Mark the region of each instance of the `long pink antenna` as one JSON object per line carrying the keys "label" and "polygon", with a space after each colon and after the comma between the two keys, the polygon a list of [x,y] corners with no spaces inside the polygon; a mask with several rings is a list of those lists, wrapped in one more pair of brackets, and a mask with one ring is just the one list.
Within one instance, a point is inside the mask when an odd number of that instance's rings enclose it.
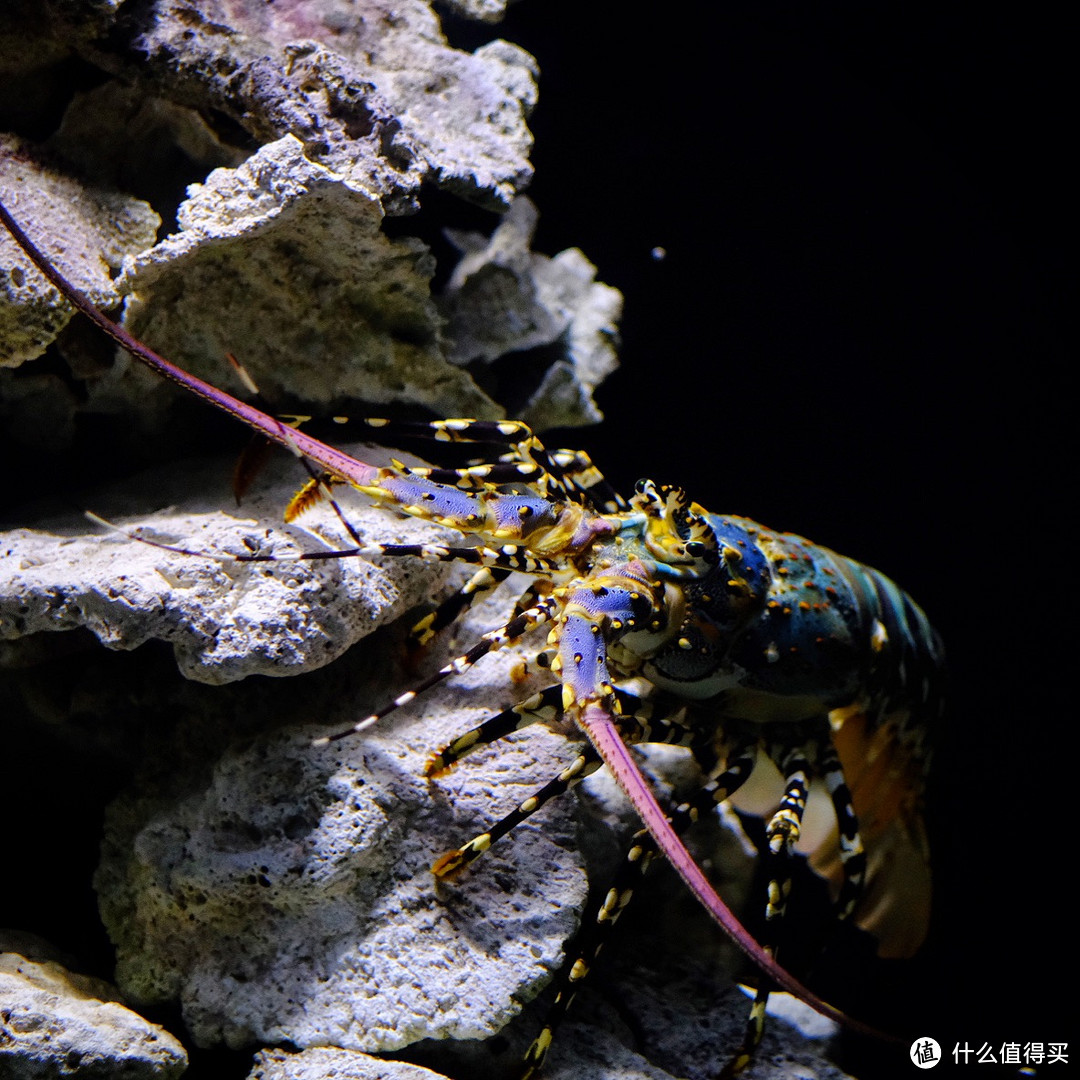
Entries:
{"label": "long pink antenna", "polygon": [[581,726],[611,772],[621,790],[627,795],[648,831],[690,890],[725,934],[765,976],[821,1014],[856,1032],[887,1041],[899,1040],[853,1018],[816,996],[778,964],[749,933],[709,882],[671,825],[620,736],[608,712],[599,704],[589,703],[580,716]]}
{"label": "long pink antenna", "polygon": [[160,356],[102,313],[80,290],[70,283],[30,239],[0,201],[0,219],[28,256],[42,273],[74,307],[123,348],[152,369],[292,451],[302,455],[352,484],[359,486],[370,484],[378,472],[377,467],[363,463],[304,433],[290,427],[258,409],[207,383]]}

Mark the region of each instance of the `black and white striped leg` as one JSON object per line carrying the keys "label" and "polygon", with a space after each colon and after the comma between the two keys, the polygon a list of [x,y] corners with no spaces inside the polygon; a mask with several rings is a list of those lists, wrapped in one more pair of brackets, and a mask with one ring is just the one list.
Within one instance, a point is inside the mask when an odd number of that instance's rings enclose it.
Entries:
{"label": "black and white striped leg", "polygon": [[615,512],[626,508],[626,504],[584,451],[568,449],[547,450],[526,425],[518,421],[449,420],[421,423],[368,419],[361,422],[387,436],[427,437],[439,442],[501,444],[511,448],[495,462],[475,464],[461,469],[412,470],[415,475],[425,475],[434,480],[468,489],[475,489],[486,484],[532,484],[546,493],[594,506],[602,512]]}
{"label": "black and white striped leg", "polygon": [[843,875],[841,886],[835,905],[838,918],[846,919],[851,916],[862,894],[866,869],[866,855],[860,834],[858,821],[840,761],[831,738],[826,735],[821,748],[819,762],[819,770],[830,796],[838,825],[839,856]]}
{"label": "black and white striped leg", "polygon": [[529,485],[550,497],[583,503],[606,513],[625,510],[627,505],[584,451],[565,450],[547,451],[534,439],[530,444],[516,447],[493,463],[479,463],[461,468],[407,467],[397,461],[393,464],[410,474],[467,490],[475,490],[492,485],[501,486]]}
{"label": "black and white striped leg", "polygon": [[[811,766],[802,748],[781,748],[774,744],[768,751],[785,779],[785,791],[779,807],[766,826],[766,860],[770,871],[762,945],[765,951],[775,959],[778,953],[780,932],[790,886],[790,858],[800,835],[808,795]],[[755,995],[742,1044],[721,1073],[721,1080],[735,1076],[745,1068],[762,1038],[771,984],[763,978]]]}
{"label": "black and white striped leg", "polygon": [[[424,772],[427,777],[437,777],[475,750],[499,740],[538,721],[550,722],[562,715],[562,685],[557,683],[538,692],[528,699],[484,720],[480,725],[464,733],[430,757]],[[694,733],[684,722],[682,705],[667,697],[654,699],[643,697],[620,688],[614,688],[618,711],[617,721],[627,743],[656,742],[688,745]]]}
{"label": "black and white striped leg", "polygon": [[407,641],[408,647],[414,649],[424,648],[437,634],[448,627],[478,601],[490,593],[509,577],[512,572],[507,569],[483,567],[474,574],[464,586],[441,602],[436,609],[423,617],[410,629]]}
{"label": "black and white striped leg", "polygon": [[605,514],[627,509],[627,503],[595,465],[586,452],[567,449],[560,449],[549,452],[549,457],[563,484],[572,495],[576,492],[580,496],[578,500],[595,507]]}
{"label": "black and white striped leg", "polygon": [[[523,1060],[521,1080],[533,1080],[539,1073],[558,1027],[565,1017],[578,990],[607,941],[616,922],[631,900],[637,886],[658,853],[656,843],[645,829],[635,835],[612,884],[605,894],[591,919],[586,919],[567,952],[567,958],[558,976],[559,988],[546,1016],[541,1032],[530,1046]],[[670,818],[673,829],[679,834],[738,790],[753,771],[757,750],[755,741],[742,741],[731,751],[725,764],[710,763],[707,782],[691,798],[674,809]]]}
{"label": "black and white striped leg", "polygon": [[578,756],[555,777],[521,803],[485,832],[476,836],[463,846],[441,856],[432,866],[432,873],[440,879],[444,879],[460,871],[484,853],[498,840],[553,799],[564,793],[601,767],[603,761],[589,743],[584,743]]}
{"label": "black and white striped leg", "polygon": [[432,675],[416,684],[381,709],[371,714],[347,729],[313,740],[312,746],[323,746],[366,730],[399,708],[412,702],[417,696],[450,676],[464,672],[489,653],[514,643],[534,628],[550,620],[557,611],[558,605],[554,599],[549,598],[542,601],[532,608],[512,618],[502,627],[485,634],[469,651],[449,662]]}
{"label": "black and white striped leg", "polygon": [[[600,767],[602,761],[590,744],[584,743],[578,756],[557,776],[531,795],[489,829],[473,838],[464,845],[445,854],[433,865],[432,870],[438,877],[444,878],[461,870],[489,849],[494,843],[554,798],[564,793]],[[429,760],[425,773],[429,777],[437,776],[477,748],[491,743],[538,720],[550,720],[561,713],[562,686],[557,684],[545,689],[519,705],[503,711],[460,737]],[[659,741],[655,735],[662,731],[671,743],[683,742],[687,735],[686,729],[677,722],[666,724],[663,717],[650,716],[650,724],[643,723],[630,711],[639,708],[647,712],[649,703],[628,692],[615,689],[616,707],[627,710],[616,717],[623,739],[631,745],[645,741]]]}
{"label": "black and white striped leg", "polygon": [[[485,567],[475,573],[461,589],[444,600],[437,609],[424,617],[413,626],[408,635],[408,647],[414,649],[423,648],[439,633],[448,627],[481,599],[492,592],[514,572],[509,568]],[[550,588],[542,589],[540,582],[534,582],[516,601],[511,617],[515,617],[536,605]]]}
{"label": "black and white striped leg", "polygon": [[525,700],[487,719],[483,723],[461,735],[429,758],[425,768],[425,775],[430,778],[438,777],[469,754],[482,747],[495,742],[538,721],[551,721],[562,713],[562,684],[553,684]]}
{"label": "black and white striped leg", "polygon": [[576,487],[564,483],[563,472],[528,426],[521,421],[485,421],[466,419],[453,419],[420,423],[367,419],[362,422],[372,428],[381,429],[384,435],[402,435],[426,437],[438,442],[465,444],[486,443],[507,446],[511,448],[494,462],[480,462],[461,468],[418,467],[410,468],[394,463],[411,475],[430,479],[466,490],[474,490],[493,485],[528,485],[545,495],[582,501],[575,497]]}

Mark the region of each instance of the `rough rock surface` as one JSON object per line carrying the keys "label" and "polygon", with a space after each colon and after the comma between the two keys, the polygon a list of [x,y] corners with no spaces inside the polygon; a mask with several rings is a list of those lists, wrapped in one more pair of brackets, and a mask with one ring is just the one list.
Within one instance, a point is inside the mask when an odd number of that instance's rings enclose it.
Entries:
{"label": "rough rock surface", "polygon": [[[377,196],[359,180],[349,180],[307,160],[300,141],[290,135],[259,150],[239,168],[214,170],[203,185],[193,185],[178,214],[181,230],[128,264],[119,287],[138,296],[127,307],[125,322],[129,330],[164,355],[210,381],[228,384],[224,355],[235,351],[268,401],[302,401],[325,410],[356,398],[373,404],[408,400],[441,414],[492,417],[503,414],[464,370],[443,359],[439,318],[428,286],[435,265],[425,246],[417,239],[390,240],[381,231],[383,213]],[[152,418],[151,401],[173,397],[176,389],[130,360],[95,388],[94,404],[100,408],[117,395],[135,396],[128,380],[135,380],[143,416]]]}
{"label": "rough rock surface", "polygon": [[[362,558],[246,564],[196,558],[136,542],[79,518],[69,518],[0,534],[0,639],[14,639],[38,632],[87,628],[110,648],[133,649],[153,639],[170,643],[182,673],[201,682],[226,683],[254,674],[287,675],[323,666],[364,636],[429,596],[449,574],[448,566],[411,559],[388,560],[381,570]],[[305,476],[291,460],[267,471],[241,508],[228,513],[231,461],[216,459],[144,475],[120,490],[88,496],[94,511],[141,529],[146,538],[198,552],[287,556],[300,550],[340,549],[356,545],[325,506],[303,516],[295,527],[283,524],[282,509]],[[368,509],[353,515],[367,543],[430,542],[438,533],[434,526]],[[369,458],[378,459],[381,453],[369,447]],[[183,500],[182,510],[168,504]]]}
{"label": "rough rock surface", "polygon": [[[354,403],[413,403],[437,415],[501,417],[507,410],[479,388],[462,363],[547,347],[537,373],[527,378],[528,392],[510,405],[537,429],[593,422],[601,417],[591,393],[615,365],[614,344],[621,299],[617,291],[594,281],[594,267],[574,248],[548,259],[528,251],[536,211],[523,200],[489,242],[477,235],[457,237],[467,252],[440,312],[428,286],[435,266],[426,247],[416,238],[389,239],[381,230],[382,209],[370,190],[308,161],[298,140],[290,136],[261,149],[240,167],[215,170],[179,209],[180,231],[133,257],[114,285],[103,268],[150,241],[157,219],[146,205],[99,195],[107,221],[133,219],[137,230],[124,247],[110,238],[96,258],[92,245],[76,257],[56,239],[73,231],[88,246],[98,234],[72,222],[62,199],[7,201],[38,241],[91,297],[109,306],[128,293],[125,326],[163,355],[212,383],[246,394],[224,359],[235,352],[272,408],[353,412]],[[4,385],[9,421],[16,432],[30,400],[38,418],[51,414],[46,436],[39,422],[24,433],[31,444],[64,445],[78,414],[132,412],[143,438],[150,439],[182,392],[121,353],[110,369],[75,371],[87,379],[83,403],[54,375],[31,375]],[[8,301],[0,310],[0,344],[12,362],[40,353],[71,315],[25,258],[9,276]],[[78,259],[99,265],[97,291],[87,282]],[[19,188],[49,190],[37,175],[18,179]]]}
{"label": "rough rock surface", "polygon": [[[120,78],[75,96],[48,148],[91,183],[107,213],[154,217],[146,207],[130,209],[115,189],[133,185],[152,194],[166,220],[184,183],[216,166],[178,215],[185,230],[144,254],[118,287],[99,280],[90,296],[107,307],[137,289],[130,325],[166,355],[220,382],[227,352],[241,353],[271,403],[317,407],[353,399],[368,403],[413,402],[442,415],[505,416],[505,403],[494,402],[448,355],[440,316],[429,292],[434,262],[419,239],[382,233],[383,216],[415,209],[421,180],[503,211],[528,182],[531,137],[524,122],[536,96],[534,61],[518,47],[496,39],[470,53],[449,47],[430,8],[419,0],[391,7],[376,0],[319,0],[315,3],[216,3],[199,7],[163,0],[132,8],[95,0],[62,4],[48,21],[23,3],[0,15],[0,32],[27,43],[22,55],[0,54],[0,69],[24,84],[28,100],[59,91],[47,81],[65,47]],[[599,418],[590,393],[609,368],[618,294],[593,282],[593,269],[580,253],[566,252],[552,260],[524,261],[521,289],[554,306],[536,313],[540,322],[561,324],[559,344],[544,361],[530,400],[515,401],[535,424],[567,426]],[[53,374],[0,387],[10,417],[26,402],[52,417],[49,440],[25,431],[23,441],[64,446],[80,412],[115,410],[128,393],[137,400],[145,438],[166,390],[124,374],[122,370],[99,382],[100,370],[75,371],[88,381],[86,402]],[[79,285],[87,280],[63,249],[76,237],[90,260],[101,258],[115,271],[122,255],[148,249],[156,221],[120,247],[109,233],[102,256],[95,251],[97,232],[66,212],[63,192],[48,206],[22,203],[19,216]],[[10,364],[38,354],[68,319],[66,308],[23,298],[19,282],[0,314],[0,352]],[[490,311],[454,304],[455,333],[474,338]],[[511,334],[503,334],[504,354],[531,347]],[[482,4],[465,16],[492,19],[501,5]],[[264,145],[246,165],[253,142]],[[69,364],[86,363],[68,348]]]}
{"label": "rough rock surface", "polygon": [[262,143],[297,134],[314,160],[344,175],[356,175],[373,184],[391,213],[413,204],[423,179],[496,207],[505,206],[532,174],[527,158],[532,140],[524,121],[536,98],[536,63],[520,47],[494,40],[470,54],[449,47],[431,8],[420,0],[391,4],[373,0],[290,0],[273,4],[212,1],[195,9],[179,0],[154,0],[133,17],[110,3],[67,5],[66,40],[78,51],[107,70],[137,82],[150,91],[206,113],[215,111],[233,120]]}
{"label": "rough rock surface", "polygon": [[169,1080],[184,1073],[189,1060],[183,1046],[166,1031],[126,1008],[114,988],[101,980],[72,973],[56,962],[36,962],[14,952],[0,953],[0,1075],[7,1080],[45,1080],[52,1077],[101,1078],[120,1076],[134,1080]]}
{"label": "rough rock surface", "polygon": [[441,1080],[443,1075],[422,1067],[403,1062],[396,1062],[345,1049],[328,1048],[313,1048],[296,1053],[279,1050],[260,1051],[247,1080]]}
{"label": "rough rock surface", "polygon": [[520,402],[514,402],[513,413],[540,431],[553,426],[597,423],[602,417],[591,393],[616,367],[617,324],[623,304],[620,292],[595,280],[595,268],[579,249],[568,249],[551,258],[530,251],[538,214],[532,202],[524,197],[517,199],[490,238],[476,233],[450,232],[449,236],[462,253],[440,302],[448,321],[449,359],[461,365],[476,360],[489,363],[508,353],[558,346],[564,357],[544,368],[538,382]]}
{"label": "rough rock surface", "polygon": [[[436,857],[482,830],[560,770],[573,753],[563,738],[542,727],[531,727],[434,782],[422,777],[427,756],[526,688],[511,691],[512,650],[498,653],[361,736],[313,749],[311,737],[349,726],[392,696],[400,675],[387,664],[373,672],[361,653],[289,684],[284,692],[268,694],[260,681],[216,692],[213,714],[181,708],[176,727],[148,750],[135,783],[110,810],[97,883],[103,917],[118,948],[117,983],[138,1003],[180,999],[189,1031],[200,1045],[288,1042],[299,1047],[333,1045],[370,1052],[395,1050],[421,1039],[482,1039],[497,1033],[546,982],[579,915],[586,885],[573,840],[570,799],[545,811],[452,883],[438,884],[428,869]],[[237,735],[256,718],[263,732],[231,744],[223,733]]]}
{"label": "rough rock surface", "polygon": [[[65,267],[72,281],[100,307],[114,308],[121,296],[112,279],[124,256],[151,245],[160,220],[148,204],[119,193],[90,191],[56,169],[29,144],[15,136],[0,134],[0,198],[38,243],[63,242]],[[71,317],[71,308],[36,270],[4,228],[0,231],[0,366],[14,366],[41,355]]]}

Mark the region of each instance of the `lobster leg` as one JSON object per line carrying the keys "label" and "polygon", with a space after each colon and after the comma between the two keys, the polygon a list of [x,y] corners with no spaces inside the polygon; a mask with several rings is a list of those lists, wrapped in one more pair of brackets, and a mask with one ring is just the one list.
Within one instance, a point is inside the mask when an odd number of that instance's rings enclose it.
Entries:
{"label": "lobster leg", "polygon": [[[481,724],[460,736],[430,758],[424,775],[437,778],[469,754],[537,721],[552,721],[562,714],[562,686],[555,683],[530,698],[487,719]],[[689,744],[694,731],[680,721],[681,705],[664,697],[659,704],[651,699],[616,688],[615,694],[620,710],[619,723],[629,742],[680,744]]]}
{"label": "lobster leg", "polygon": [[572,498],[575,491],[579,496],[579,500],[596,507],[602,512],[609,513],[624,511],[628,505],[594,464],[586,451],[564,449],[551,452],[551,458],[558,468],[560,477]]}
{"label": "lobster leg", "polygon": [[[808,796],[811,766],[803,750],[798,748],[780,751],[780,746],[770,747],[770,753],[785,779],[785,791],[779,807],[766,826],[767,859],[771,868],[767,895],[765,928],[761,944],[767,954],[775,960],[778,951],[779,935],[790,889],[790,857],[801,833],[802,822]],[[743,1042],[721,1074],[722,1079],[735,1076],[748,1064],[763,1035],[766,1010],[772,986],[764,972],[749,1015]]]}
{"label": "lobster leg", "polygon": [[[541,1069],[556,1030],[565,1017],[577,992],[607,941],[616,922],[631,900],[638,883],[643,878],[659,851],[656,842],[647,830],[640,830],[634,837],[614,880],[591,919],[583,921],[582,928],[572,943],[560,974],[559,988],[545,1018],[542,1030],[526,1052],[521,1080],[532,1080]],[[709,812],[735,792],[752,772],[756,756],[756,742],[748,739],[735,749],[725,764],[713,767],[711,776],[692,798],[676,807],[671,816],[671,827],[680,835],[703,814]]]}
{"label": "lobster leg", "polygon": [[852,803],[852,799],[837,752],[831,738],[826,735],[821,750],[819,764],[819,770],[830,796],[838,824],[839,855],[843,874],[843,879],[835,907],[839,919],[846,919],[851,916],[862,893],[866,870],[866,855],[860,835],[858,820]]}
{"label": "lobster leg", "polygon": [[[444,878],[464,868],[485,852],[498,840],[552,799],[564,793],[597,770],[604,763],[591,744],[586,742],[577,758],[559,774],[494,825],[459,848],[445,854],[433,865],[432,870],[437,877]],[[480,746],[493,742],[538,720],[551,719],[562,711],[560,706],[561,686],[555,685],[535,695],[526,702],[506,710],[466,733],[429,761],[425,774],[430,777],[443,773],[459,760]],[[651,718],[652,725],[641,722],[633,713],[621,713],[619,717],[619,731],[625,742],[631,745],[643,742],[666,742],[674,744],[687,742],[693,734],[673,717]],[[626,691],[615,690],[616,699],[621,707],[631,709],[648,704]],[[657,738],[661,728],[666,738]]]}
{"label": "lobster leg", "polygon": [[527,485],[537,488],[546,496],[589,505],[605,513],[624,511],[628,506],[596,467],[585,452],[564,449],[553,452],[548,470],[531,461],[522,462],[513,454],[504,455],[497,464],[477,464],[455,469],[434,467],[409,469],[412,474],[466,490],[476,490],[488,485]]}
{"label": "lobster leg", "polygon": [[413,701],[418,695],[452,675],[463,673],[488,654],[515,642],[536,627],[550,620],[557,609],[557,604],[553,598],[548,598],[530,609],[513,618],[505,625],[484,635],[470,650],[445,665],[436,672],[400,695],[387,705],[347,729],[313,740],[312,746],[323,746],[366,730],[399,708]]}
{"label": "lobster leg", "polygon": [[528,699],[486,719],[483,723],[463,734],[428,759],[424,775],[431,779],[440,776],[465,757],[481,747],[495,742],[538,721],[551,720],[561,712],[561,685],[555,684],[537,693]]}
{"label": "lobster leg", "polygon": [[[482,421],[442,421],[430,425],[438,430],[436,437],[460,442],[493,437],[493,432],[506,437],[512,434],[519,436],[509,453],[500,456],[499,464],[511,466],[516,472],[501,472],[494,466],[481,465],[458,471],[463,480],[466,476],[497,483],[529,482],[537,485],[544,494],[585,503],[606,512],[625,510],[627,504],[615,491],[585,451],[563,449],[548,451],[524,423],[511,421],[490,422]],[[448,475],[432,477],[450,483],[456,482]]]}
{"label": "lobster leg", "polygon": [[[528,572],[531,568],[544,566],[545,560],[504,551],[497,554],[505,565],[487,565],[475,573],[465,585],[441,602],[436,609],[423,617],[411,628],[408,637],[408,648],[421,649],[474,605],[508,579],[512,571],[508,564],[512,561],[518,564],[518,568]],[[516,601],[511,617],[515,617],[538,603],[550,590],[546,583],[534,581]]]}
{"label": "lobster leg", "polygon": [[441,602],[438,607],[419,620],[409,631],[408,646],[413,649],[424,647],[483,597],[489,594],[510,576],[511,570],[484,567],[473,575],[465,585]]}
{"label": "lobster leg", "polygon": [[[388,434],[432,438],[437,441],[464,444],[488,442],[507,445],[511,448],[494,463],[479,463],[459,469],[417,468],[410,471],[417,476],[426,476],[438,482],[468,490],[475,490],[491,484],[523,484],[557,499],[572,499],[579,486],[565,483],[567,472],[564,461],[557,462],[523,421],[488,421],[460,419],[419,422],[368,419],[361,422],[372,428],[385,429]],[[572,464],[584,468],[575,455]]]}
{"label": "lobster leg", "polygon": [[569,449],[546,450],[524,422],[515,421],[442,420],[423,423],[375,419],[365,419],[360,422],[392,436],[431,437],[437,441],[458,443],[491,442],[511,444],[510,452],[500,456],[497,463],[479,463],[461,469],[413,468],[412,474],[467,490],[475,490],[489,484],[528,484],[536,487],[545,495],[587,504],[605,513],[626,510],[627,504],[606,479],[585,451]]}
{"label": "lobster leg", "polygon": [[537,811],[552,799],[564,793],[601,767],[603,762],[591,745],[586,744],[579,755],[560,773],[485,832],[478,835],[461,847],[445,854],[432,865],[432,872],[437,878],[444,879],[456,873],[474,861],[491,847],[495,842]]}

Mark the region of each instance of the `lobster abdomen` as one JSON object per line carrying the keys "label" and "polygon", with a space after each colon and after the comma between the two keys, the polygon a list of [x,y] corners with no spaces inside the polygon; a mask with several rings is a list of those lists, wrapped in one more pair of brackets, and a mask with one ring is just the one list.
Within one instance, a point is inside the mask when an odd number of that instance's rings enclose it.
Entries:
{"label": "lobster abdomen", "polygon": [[[920,607],[885,574],[793,534],[776,532],[747,519],[709,514],[707,519],[727,557],[707,580],[686,585],[688,616],[681,638],[694,647],[676,645],[652,658],[646,668],[650,679],[696,702],[697,722],[714,726],[721,742],[730,730],[750,725],[764,739],[812,739],[826,717],[848,789],[866,859],[865,887],[854,913],[856,923],[876,936],[881,956],[912,955],[926,935],[930,904],[930,873],[921,804],[929,760],[929,736],[942,710],[944,656],[941,641]],[[803,843],[813,867],[838,890],[844,878],[835,819],[818,828],[809,812]],[[765,753],[733,803],[749,813],[770,815],[784,792],[784,779]],[[731,594],[751,599],[737,625],[732,616]]]}
{"label": "lobster abdomen", "polygon": [[928,721],[938,704],[943,655],[940,639],[920,607],[884,573],[793,534],[776,532],[745,522],[755,530],[757,543],[768,560],[772,576],[763,609],[734,644],[730,659],[750,672],[746,686],[783,695],[813,694],[829,710],[864,701],[872,715],[904,706]]}
{"label": "lobster abdomen", "polygon": [[884,574],[794,534],[776,532],[745,518],[710,514],[706,516],[725,558],[707,578],[684,584],[687,616],[673,645],[649,659],[649,678],[689,699],[706,700],[722,695],[724,713],[760,722],[797,720],[860,703],[873,715],[903,707],[924,722],[933,719],[939,706],[943,652],[940,639],[917,604]]}

